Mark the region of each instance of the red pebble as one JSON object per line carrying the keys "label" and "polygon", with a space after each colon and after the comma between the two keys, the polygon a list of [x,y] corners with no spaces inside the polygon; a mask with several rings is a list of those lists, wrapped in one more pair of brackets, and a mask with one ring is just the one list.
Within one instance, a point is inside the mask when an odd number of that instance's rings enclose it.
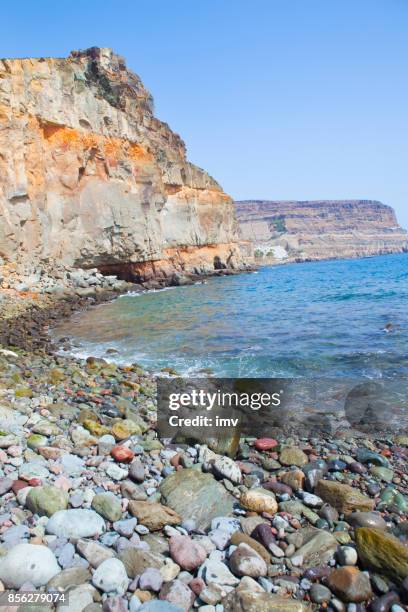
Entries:
{"label": "red pebble", "polygon": [[13,482],[12,489],[15,494],[17,494],[20,490],[29,486],[28,483],[22,480],[18,479]]}
{"label": "red pebble", "polygon": [[134,452],[127,447],[123,445],[117,445],[111,449],[110,455],[117,461],[121,463],[130,463],[133,459],[135,455]]}
{"label": "red pebble", "polygon": [[262,439],[257,439],[255,442],[255,448],[260,451],[264,451],[273,449],[274,448],[279,444],[277,440],[270,438],[260,438]]}
{"label": "red pebble", "polygon": [[201,578],[197,577],[190,581],[188,585],[193,592],[194,592],[198,597],[205,586],[205,581]]}
{"label": "red pebble", "polygon": [[36,477],[35,477],[28,480],[28,485],[32,487],[41,486],[42,482],[42,480]]}
{"label": "red pebble", "polygon": [[170,459],[170,463],[173,467],[178,468],[180,464],[181,457],[180,453],[177,453]]}

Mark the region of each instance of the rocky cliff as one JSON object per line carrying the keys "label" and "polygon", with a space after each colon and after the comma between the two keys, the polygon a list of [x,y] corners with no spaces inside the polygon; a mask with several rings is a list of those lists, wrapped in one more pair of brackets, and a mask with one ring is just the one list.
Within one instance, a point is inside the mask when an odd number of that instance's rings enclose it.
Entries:
{"label": "rocky cliff", "polygon": [[3,260],[31,269],[40,266],[97,267],[103,272],[134,279],[167,276],[178,270],[201,273],[225,266],[235,267],[241,264],[234,207],[230,198],[207,173],[187,161],[184,142],[168,126],[154,116],[152,98],[137,75],[127,69],[124,60],[109,49],[93,48],[72,53],[68,58],[0,59],[0,255]]}
{"label": "rocky cliff", "polygon": [[286,260],[294,261],[357,257],[408,251],[408,233],[399,226],[393,208],[377,201],[367,200],[299,201],[236,201],[236,209],[243,237],[253,243],[258,261],[264,259],[269,262]]}

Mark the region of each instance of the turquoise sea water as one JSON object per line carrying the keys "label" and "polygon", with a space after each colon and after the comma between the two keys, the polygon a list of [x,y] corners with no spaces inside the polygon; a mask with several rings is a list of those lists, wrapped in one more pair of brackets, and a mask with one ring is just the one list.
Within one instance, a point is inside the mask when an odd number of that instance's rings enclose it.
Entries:
{"label": "turquoise sea water", "polygon": [[[197,374],[208,368],[216,376],[258,377],[325,376],[382,378],[405,377],[408,373],[408,254],[350,260],[343,260],[265,267],[254,273],[212,279],[205,283],[136,295],[123,296],[112,302],[78,314],[54,331],[57,336],[70,336],[75,343],[74,354],[107,357],[106,349],[116,348],[119,353],[107,356],[122,363],[137,362],[155,371],[168,365],[185,374]],[[388,333],[384,330],[386,323],[392,323],[392,330]]]}

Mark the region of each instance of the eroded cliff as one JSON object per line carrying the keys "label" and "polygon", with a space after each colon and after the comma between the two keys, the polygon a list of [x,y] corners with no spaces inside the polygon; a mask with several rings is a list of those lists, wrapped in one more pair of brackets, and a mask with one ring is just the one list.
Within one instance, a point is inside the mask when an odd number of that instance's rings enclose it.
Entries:
{"label": "eroded cliff", "polygon": [[236,201],[237,214],[243,237],[253,243],[258,261],[296,261],[359,257],[408,251],[408,233],[399,226],[393,208],[376,201],[368,200],[298,201],[254,201]]}
{"label": "eroded cliff", "polygon": [[93,48],[73,53],[67,58],[15,59],[0,59],[0,256],[25,268],[39,264],[47,266],[58,265],[99,269],[135,279],[165,276],[179,270],[201,273],[225,266],[236,267],[242,262],[237,241],[237,227],[234,206],[230,198],[207,173],[187,161],[184,142],[166,124],[154,117],[152,98],[137,75],[128,70],[123,59],[108,49]]}

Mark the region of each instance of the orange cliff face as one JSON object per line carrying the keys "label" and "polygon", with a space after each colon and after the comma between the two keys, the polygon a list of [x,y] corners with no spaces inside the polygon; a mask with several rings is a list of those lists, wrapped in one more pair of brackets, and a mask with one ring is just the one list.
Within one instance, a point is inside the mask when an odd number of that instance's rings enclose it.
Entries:
{"label": "orange cliff face", "polygon": [[154,117],[151,97],[137,76],[126,68],[124,60],[109,49],[92,48],[82,52],[74,52],[66,59],[24,59],[0,60],[0,257],[21,266],[61,264],[68,267],[98,267],[104,270],[116,270],[125,277],[127,268],[136,276],[169,275],[176,270],[201,273],[209,272],[218,266],[240,267],[242,263],[233,201],[207,173],[187,161],[184,142],[167,125]]}

